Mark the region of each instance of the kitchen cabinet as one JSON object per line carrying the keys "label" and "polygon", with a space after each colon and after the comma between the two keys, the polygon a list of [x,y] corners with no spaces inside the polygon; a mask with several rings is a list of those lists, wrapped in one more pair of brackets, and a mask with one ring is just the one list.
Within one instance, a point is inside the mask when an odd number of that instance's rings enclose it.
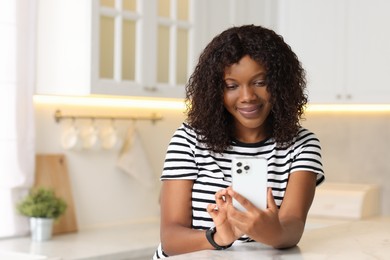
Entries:
{"label": "kitchen cabinet", "polygon": [[204,6],[204,10],[202,12],[207,21],[207,26],[203,28],[207,39],[206,44],[215,36],[231,26],[238,26],[246,24],[250,24],[261,25],[275,30],[276,23],[277,1],[271,0],[214,0],[209,2]]}
{"label": "kitchen cabinet", "polygon": [[209,41],[217,34],[228,27],[246,23],[262,24],[273,19],[272,12],[268,12],[271,5],[274,10],[276,5],[270,0],[257,1],[253,0],[216,0],[212,1],[202,0],[93,0],[89,1],[67,0],[38,0],[37,45],[37,61],[36,94],[74,95],[91,95],[95,94],[133,96],[166,97],[184,97],[184,86],[195,66],[200,53]]}
{"label": "kitchen cabinet", "polygon": [[373,0],[368,2],[361,0],[349,0],[347,8],[348,10],[347,28],[349,28],[347,36],[347,45],[346,52],[348,59],[346,70],[347,81],[346,84],[351,90],[352,99],[358,102],[379,103],[389,103],[390,91],[390,83],[389,79],[390,65],[390,32],[389,28],[390,18],[389,14],[390,6],[390,2],[385,0]]}
{"label": "kitchen cabinet", "polygon": [[171,97],[184,97],[184,85],[193,66],[197,47],[194,39],[198,39],[200,31],[197,24],[201,17],[197,1],[189,0],[95,0],[89,1],[67,0],[38,0],[37,43],[37,65],[36,94],[77,95],[104,94],[109,95]]}
{"label": "kitchen cabinet", "polygon": [[388,97],[390,93],[389,83],[387,75],[390,70],[390,34],[387,25],[390,21],[387,11],[390,7],[390,2],[383,0],[374,0],[369,2],[362,0],[334,0],[322,1],[300,0],[293,1],[280,0],[278,8],[278,31],[290,45],[300,59],[307,72],[309,103],[388,103]]}

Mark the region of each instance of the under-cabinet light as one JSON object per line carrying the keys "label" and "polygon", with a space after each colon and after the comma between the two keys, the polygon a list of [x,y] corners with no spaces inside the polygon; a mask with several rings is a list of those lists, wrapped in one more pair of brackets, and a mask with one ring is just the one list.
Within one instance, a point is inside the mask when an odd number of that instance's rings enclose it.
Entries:
{"label": "under-cabinet light", "polygon": [[82,106],[105,107],[130,108],[160,109],[164,109],[185,110],[185,104],[183,99],[176,99],[154,98],[128,98],[93,96],[84,97],[72,96],[65,96],[43,95],[34,95],[34,103],[38,104],[65,105]]}
{"label": "under-cabinet light", "polygon": [[306,111],[309,112],[349,112],[353,113],[358,112],[383,112],[387,113],[390,112],[390,104],[312,104],[307,106]]}
{"label": "under-cabinet light", "polygon": [[[34,102],[38,104],[66,105],[83,106],[108,107],[138,108],[153,109],[162,109],[185,110],[185,104],[183,99],[152,98],[128,98],[116,97],[94,96],[83,97],[75,96],[65,96],[43,95],[34,95]],[[358,112],[381,112],[390,113],[390,104],[309,104],[306,109],[307,112],[349,112],[353,113]]]}

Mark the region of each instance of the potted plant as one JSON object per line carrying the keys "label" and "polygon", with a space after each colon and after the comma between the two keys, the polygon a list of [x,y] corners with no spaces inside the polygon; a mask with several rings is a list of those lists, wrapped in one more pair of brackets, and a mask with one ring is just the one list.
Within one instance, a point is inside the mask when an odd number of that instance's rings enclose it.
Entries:
{"label": "potted plant", "polygon": [[30,224],[31,234],[32,240],[36,241],[40,241],[49,240],[52,236],[52,231],[54,220],[58,219],[65,211],[67,207],[66,202],[61,198],[57,197],[52,189],[44,188],[40,188],[31,190],[28,196],[27,196],[17,205],[17,209],[19,213],[30,218]]}

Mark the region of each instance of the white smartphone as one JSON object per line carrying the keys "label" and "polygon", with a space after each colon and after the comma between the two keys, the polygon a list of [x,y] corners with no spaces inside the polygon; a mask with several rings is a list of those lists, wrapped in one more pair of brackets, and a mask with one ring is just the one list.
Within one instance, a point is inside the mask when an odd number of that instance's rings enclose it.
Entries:
{"label": "white smartphone", "polygon": [[[261,157],[240,157],[232,159],[232,186],[233,190],[237,192],[243,196],[260,209],[266,209],[267,205],[267,170],[268,164],[266,159]],[[237,209],[241,211],[247,211],[237,200],[233,199],[233,206]]]}

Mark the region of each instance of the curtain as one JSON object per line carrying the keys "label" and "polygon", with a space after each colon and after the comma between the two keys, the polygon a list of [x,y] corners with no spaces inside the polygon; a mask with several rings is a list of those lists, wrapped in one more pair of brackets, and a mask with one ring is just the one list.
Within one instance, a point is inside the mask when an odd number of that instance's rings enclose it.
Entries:
{"label": "curtain", "polygon": [[34,54],[36,0],[0,0],[0,94],[0,118],[1,122],[0,133],[0,237],[7,237],[18,236],[27,234],[29,229],[27,218],[21,216],[17,213],[15,205],[26,194],[33,183],[35,166],[35,154],[34,111],[33,102],[35,65]]}

